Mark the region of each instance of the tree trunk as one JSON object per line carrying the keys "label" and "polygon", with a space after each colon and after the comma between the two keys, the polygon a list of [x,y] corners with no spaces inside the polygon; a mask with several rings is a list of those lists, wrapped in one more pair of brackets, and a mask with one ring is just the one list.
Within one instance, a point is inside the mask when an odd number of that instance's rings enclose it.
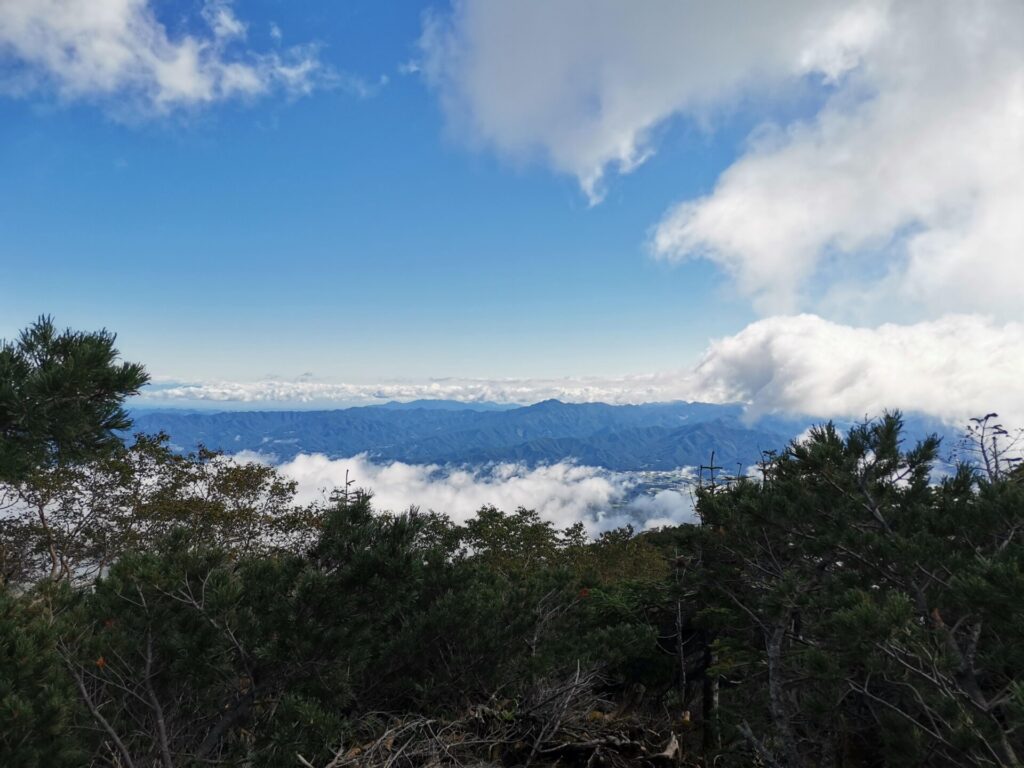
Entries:
{"label": "tree trunk", "polygon": [[704,658],[704,676],[702,690],[702,746],[705,756],[720,747],[718,728],[719,682],[717,676],[711,672],[714,661],[714,655],[709,641],[705,637]]}
{"label": "tree trunk", "polygon": [[777,620],[766,643],[768,672],[768,681],[770,709],[775,732],[781,744],[785,762],[791,768],[799,768],[802,762],[794,733],[791,726],[790,710],[782,683],[782,660],[783,644],[790,619],[788,613]]}

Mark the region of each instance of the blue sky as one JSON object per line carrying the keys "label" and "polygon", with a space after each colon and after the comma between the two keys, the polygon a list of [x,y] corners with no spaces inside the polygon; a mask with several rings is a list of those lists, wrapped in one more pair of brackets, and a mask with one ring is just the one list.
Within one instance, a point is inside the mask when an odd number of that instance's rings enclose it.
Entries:
{"label": "blue sky", "polygon": [[126,357],[143,361],[161,384],[160,402],[230,405],[358,402],[420,395],[527,400],[550,396],[632,402],[676,397],[746,401],[759,410],[863,415],[869,409],[910,406],[958,419],[965,409],[991,410],[1021,376],[1024,205],[1024,9],[1012,0],[915,2],[787,0],[783,3],[587,0],[434,3],[109,0],[24,0],[0,8],[0,336],[9,337],[43,312],[72,327],[115,329]]}
{"label": "blue sky", "polygon": [[0,99],[0,233],[4,271],[17,290],[0,307],[0,327],[7,336],[43,311],[74,327],[106,326],[119,332],[123,352],[145,362],[156,375],[184,379],[294,377],[306,372],[366,381],[392,377],[620,375],[683,365],[694,359],[710,338],[740,327],[754,316],[709,263],[674,266],[651,258],[645,243],[650,224],[674,201],[709,190],[745,135],[729,128],[710,135],[681,120],[665,128],[664,149],[638,172],[622,180],[600,206],[591,207],[573,180],[543,168],[463,146],[451,138],[436,99],[419,76],[399,74],[399,67],[417,56],[422,8],[367,2],[332,3],[313,13],[308,4],[238,3],[254,40],[273,23],[297,40],[322,42],[321,61],[337,70],[388,83],[362,98],[339,86],[301,98],[222,104],[198,113],[120,121],[93,103],[67,103],[46,99]]}

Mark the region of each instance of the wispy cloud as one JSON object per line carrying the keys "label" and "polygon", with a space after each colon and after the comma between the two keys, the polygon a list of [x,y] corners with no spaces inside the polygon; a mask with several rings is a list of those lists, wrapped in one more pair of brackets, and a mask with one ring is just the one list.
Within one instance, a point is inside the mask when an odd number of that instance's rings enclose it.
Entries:
{"label": "wispy cloud", "polygon": [[159,19],[150,0],[19,0],[0,3],[0,63],[6,71],[0,85],[8,94],[29,95],[48,91],[65,100],[90,100],[104,103],[116,114],[164,114],[180,108],[195,107],[235,98],[250,98],[276,91],[291,95],[304,95],[336,77],[320,60],[318,47],[308,44],[259,52],[246,45],[247,24],[237,17],[229,0],[209,0],[203,5],[193,32],[173,35]]}
{"label": "wispy cloud", "polygon": [[375,80],[370,80],[364,77],[350,73],[338,73],[332,78],[332,82],[345,91],[361,99],[365,99],[374,97],[389,84],[390,80],[387,75],[381,75]]}

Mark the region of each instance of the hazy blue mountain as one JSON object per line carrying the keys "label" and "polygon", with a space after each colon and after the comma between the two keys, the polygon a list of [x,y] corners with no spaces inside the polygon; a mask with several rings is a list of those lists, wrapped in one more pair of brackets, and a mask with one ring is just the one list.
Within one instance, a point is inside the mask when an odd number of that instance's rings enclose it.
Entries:
{"label": "hazy blue mountain", "polygon": [[415,410],[419,409],[434,410],[453,410],[460,411],[464,410],[477,411],[499,411],[512,410],[522,406],[511,404],[503,404],[486,401],[476,402],[467,402],[452,400],[439,400],[419,399],[407,402],[391,401],[386,403],[373,405],[369,407],[393,410]]}
{"label": "hazy blue mountain", "polygon": [[653,426],[619,429],[605,429],[584,437],[542,437],[506,445],[446,448],[442,441],[436,440],[403,449],[391,455],[382,454],[380,458],[392,458],[414,463],[482,463],[496,461],[517,461],[532,465],[571,458],[587,465],[600,466],[615,470],[666,470],[709,463],[713,455],[716,465],[732,470],[749,466],[760,458],[762,449],[780,448],[787,442],[783,435],[743,427],[720,419],[673,428]]}
{"label": "hazy blue mountain", "polygon": [[[398,460],[411,463],[469,464],[512,460],[533,465],[570,459],[615,470],[663,470],[709,463],[713,452],[716,464],[729,470],[754,464],[765,450],[778,450],[815,420],[791,418],[765,418],[754,424],[744,422],[742,405],[677,402],[616,406],[600,403],[570,404],[550,399],[530,406],[477,408],[481,404],[454,404],[449,401],[424,401],[323,411],[183,412],[144,412],[136,415],[135,431],[169,433],[173,444],[183,450],[194,450],[198,444],[232,453],[244,450],[259,451],[283,462],[301,453],[322,453],[335,458],[364,453],[378,460]],[[942,431],[942,424],[922,417],[909,417],[908,440],[913,440],[931,431]],[[949,449],[956,439],[946,437]]]}
{"label": "hazy blue mountain", "polygon": [[192,451],[199,444],[233,453],[244,450],[260,451],[285,461],[300,453],[322,453],[335,457],[366,453],[377,459],[424,463],[477,463],[493,461],[521,461],[532,465],[570,459],[614,469],[669,469],[684,465],[706,463],[715,450],[717,463],[754,462],[762,448],[782,447],[790,435],[748,427],[740,422],[741,406],[679,402],[618,406],[600,403],[570,404],[551,400],[524,407],[457,407],[448,402],[420,402],[325,411],[181,412],[143,412],[136,415],[135,431],[168,433],[176,447]]}

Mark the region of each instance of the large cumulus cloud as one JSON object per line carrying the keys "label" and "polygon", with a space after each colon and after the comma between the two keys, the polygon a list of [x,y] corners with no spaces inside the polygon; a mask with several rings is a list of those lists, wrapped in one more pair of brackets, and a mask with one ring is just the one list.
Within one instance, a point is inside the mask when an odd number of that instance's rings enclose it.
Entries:
{"label": "large cumulus cloud", "polygon": [[745,401],[752,416],[768,413],[804,414],[821,418],[879,416],[883,410],[896,408],[934,415],[954,425],[964,425],[968,418],[999,410],[1008,423],[1024,427],[1024,324],[1015,322],[1001,324],[979,316],[951,316],[909,325],[886,324],[876,327],[855,327],[835,323],[813,315],[770,318],[754,323],[737,334],[713,342],[696,371],[699,386],[714,399]]}
{"label": "large cumulus cloud", "polygon": [[654,237],[655,251],[669,258],[706,257],[724,266],[763,309],[787,311],[802,305],[852,316],[890,314],[897,303],[905,314],[922,315],[952,309],[1018,314],[1024,279],[1024,218],[1018,214],[1024,204],[1024,4],[994,0],[979,2],[904,2],[888,5],[876,29],[852,52],[857,64],[836,83],[823,107],[813,117],[784,125],[768,124],[721,177],[710,195],[681,203],[661,220]]}

